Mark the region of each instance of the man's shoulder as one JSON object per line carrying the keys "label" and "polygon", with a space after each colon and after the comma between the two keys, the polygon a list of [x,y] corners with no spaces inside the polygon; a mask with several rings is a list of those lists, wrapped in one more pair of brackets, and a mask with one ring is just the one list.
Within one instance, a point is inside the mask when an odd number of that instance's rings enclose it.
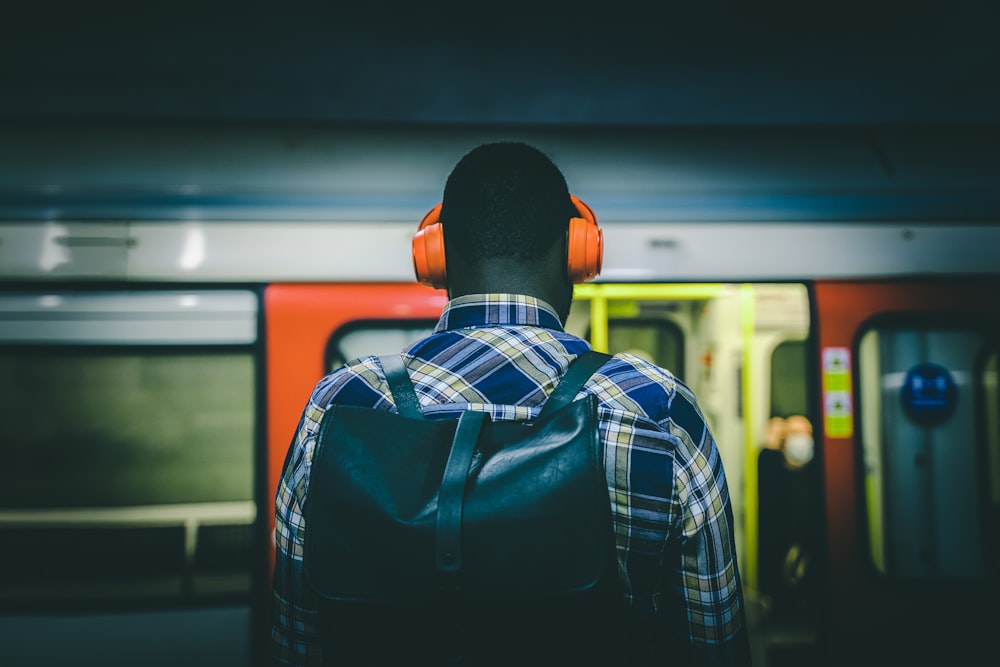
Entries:
{"label": "man's shoulder", "polygon": [[671,388],[677,379],[672,372],[641,356],[630,352],[621,352],[613,355],[600,369],[601,374],[618,377],[640,377],[647,377],[654,381],[664,383]]}
{"label": "man's shoulder", "polygon": [[315,386],[310,397],[310,403],[317,408],[324,410],[334,404],[361,407],[376,407],[385,400],[385,386],[384,375],[377,357],[369,356],[352,360],[323,377]]}
{"label": "man's shoulder", "polygon": [[594,390],[602,404],[613,409],[620,409],[641,414],[658,423],[667,417],[671,401],[678,388],[679,380],[667,369],[663,368],[648,360],[631,353],[617,353],[597,371],[588,387]]}

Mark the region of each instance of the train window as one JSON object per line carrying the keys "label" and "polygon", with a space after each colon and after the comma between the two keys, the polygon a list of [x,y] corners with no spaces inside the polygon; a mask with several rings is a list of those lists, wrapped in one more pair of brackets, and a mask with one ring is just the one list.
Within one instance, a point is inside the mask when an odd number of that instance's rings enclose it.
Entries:
{"label": "train window", "polygon": [[255,367],[256,296],[249,292],[206,294],[136,293],[79,295],[0,296],[0,421],[4,425],[0,447],[0,539],[19,548],[0,550],[0,604],[81,604],[117,601],[228,598],[249,596],[256,520],[254,489],[256,376]]}
{"label": "train window", "polygon": [[155,351],[123,352],[119,349],[52,350],[32,348],[0,352],[0,415],[9,444],[0,473],[0,505],[6,508],[60,507],[65,508],[112,507],[247,501],[251,496],[253,420],[253,359],[248,353]]}
{"label": "train window", "polygon": [[363,356],[395,354],[414,342],[431,334],[437,320],[369,320],[353,322],[337,330],[328,341],[326,353],[326,367],[328,372],[333,371],[348,362]]}
{"label": "train window", "polygon": [[[861,430],[871,562],[884,575],[913,579],[970,578],[985,577],[988,571],[987,540],[983,529],[992,514],[993,503],[984,503],[987,476],[981,475],[983,448],[996,421],[995,350],[991,350],[986,337],[975,329],[915,325],[876,326],[869,328],[859,341],[858,356]],[[976,408],[991,393],[993,407]]]}
{"label": "train window", "polygon": [[[687,319],[687,309],[679,315],[680,305],[674,300],[652,300],[616,299],[609,302],[606,322],[607,328],[606,351],[612,354],[629,353],[643,358],[669,370],[679,378],[683,378],[685,371],[685,335],[676,318]],[[593,342],[593,335],[589,300],[578,298],[573,301],[565,327],[568,332]]]}
{"label": "train window", "polygon": [[776,346],[771,356],[770,383],[770,396],[771,416],[786,417],[790,415],[808,415],[806,371],[806,341],[786,340]]}
{"label": "train window", "polygon": [[635,354],[672,371],[677,377],[684,377],[684,360],[683,335],[678,325],[666,319],[639,318],[635,319],[611,318],[608,321],[608,342],[609,352],[613,354],[624,352]]}

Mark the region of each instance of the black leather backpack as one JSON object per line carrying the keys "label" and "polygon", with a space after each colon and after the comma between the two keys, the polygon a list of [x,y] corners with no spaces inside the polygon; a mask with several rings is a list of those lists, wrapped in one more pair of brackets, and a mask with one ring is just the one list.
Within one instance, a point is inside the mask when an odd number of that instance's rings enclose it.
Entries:
{"label": "black leather backpack", "polygon": [[335,405],[327,411],[320,429],[306,506],[305,571],[308,583],[320,598],[325,659],[331,664],[544,664],[618,664],[624,637],[617,633],[624,605],[618,581],[609,498],[598,429],[596,396],[572,401],[592,373],[610,358],[592,351],[577,358],[533,422],[491,421],[487,413],[467,411],[457,420],[425,420],[400,356],[380,358],[399,413]]}

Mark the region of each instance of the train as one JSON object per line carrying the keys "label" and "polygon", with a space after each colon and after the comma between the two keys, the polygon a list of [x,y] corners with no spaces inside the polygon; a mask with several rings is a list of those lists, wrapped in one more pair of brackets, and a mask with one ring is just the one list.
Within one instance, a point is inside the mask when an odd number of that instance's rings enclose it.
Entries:
{"label": "train", "polygon": [[[524,140],[551,155],[574,192],[592,207],[605,233],[605,265],[597,280],[577,286],[566,327],[603,351],[640,354],[671,370],[694,390],[720,448],[731,493],[754,663],[772,665],[995,664],[991,640],[1000,561],[1000,163],[1000,127],[994,125],[876,126],[620,127],[14,119],[0,126],[0,597],[0,633],[4,664],[260,664],[267,652],[276,481],[303,406],[318,379],[354,357],[395,352],[431,330],[447,296],[414,280],[409,242],[422,215],[438,202],[449,170],[470,148],[487,141]],[[790,428],[795,419],[808,425],[794,450],[771,427]]]}

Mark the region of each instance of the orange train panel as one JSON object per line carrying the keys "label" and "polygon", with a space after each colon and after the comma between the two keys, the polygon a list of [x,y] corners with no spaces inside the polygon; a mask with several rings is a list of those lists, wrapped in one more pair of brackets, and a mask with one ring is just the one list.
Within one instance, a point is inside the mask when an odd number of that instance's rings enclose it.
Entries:
{"label": "orange train panel", "polygon": [[[304,405],[314,386],[328,370],[324,366],[327,343],[334,332],[347,323],[362,320],[390,320],[437,319],[446,301],[446,293],[414,283],[400,284],[286,284],[267,286],[264,296],[266,347],[266,370],[267,436],[266,441],[267,497],[260,510],[265,512],[269,536],[274,532],[274,502],[277,485],[286,454]],[[269,572],[273,570],[273,541],[269,553]]]}

